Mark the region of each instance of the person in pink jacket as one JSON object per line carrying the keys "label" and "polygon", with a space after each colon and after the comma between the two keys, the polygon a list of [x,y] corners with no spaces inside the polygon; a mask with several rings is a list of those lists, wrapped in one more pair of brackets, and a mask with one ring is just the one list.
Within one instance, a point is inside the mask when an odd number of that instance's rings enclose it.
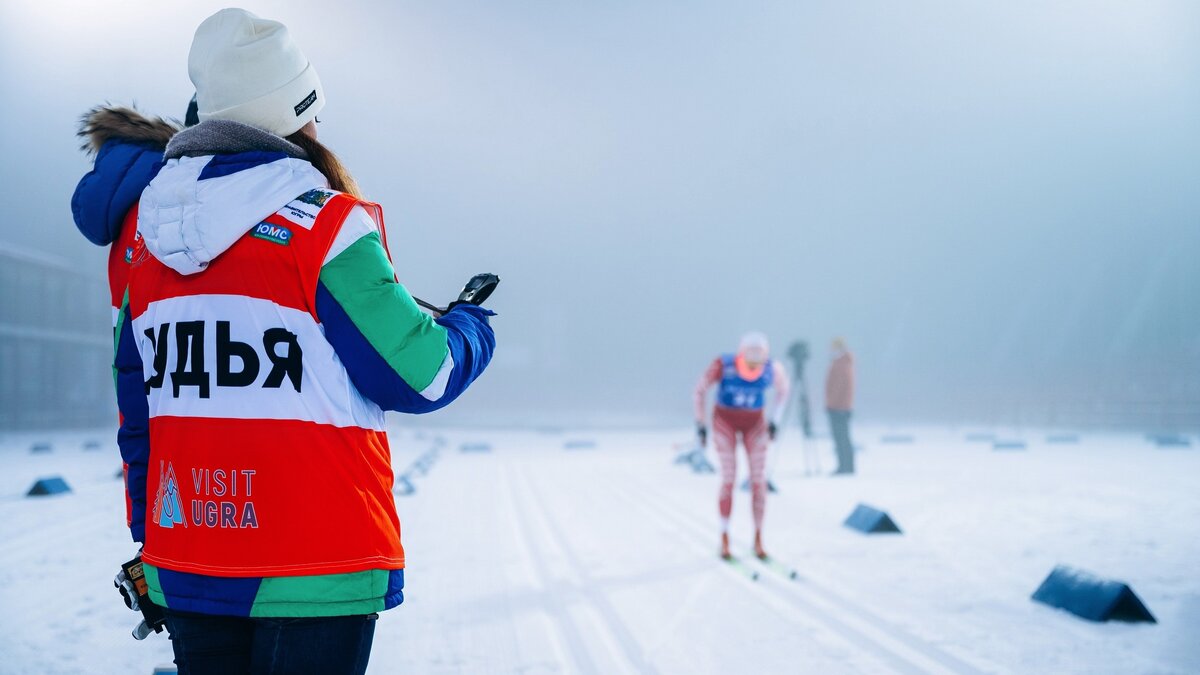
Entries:
{"label": "person in pink jacket", "polygon": [[832,358],[825,385],[826,406],[838,461],[838,467],[834,475],[854,474],[854,449],[850,438],[849,423],[853,408],[855,378],[853,354],[848,350],[844,338],[834,338],[831,347]]}
{"label": "person in pink jacket", "polygon": [[[775,436],[780,417],[786,408],[789,386],[788,376],[782,364],[770,359],[768,339],[761,333],[749,333],[743,337],[736,354],[725,354],[712,361],[700,379],[694,392],[697,431],[702,447],[707,439],[706,400],[708,390],[715,384],[718,389],[712,417],[713,436],[721,467],[721,483],[718,502],[721,521],[721,557],[731,559],[728,531],[736,469],[736,447],[739,433],[749,462],[755,535],[754,543],[755,553],[761,559],[768,558],[762,543],[762,530],[767,492],[765,469],[768,444]],[[775,392],[771,415],[766,414],[766,394],[769,389]]]}

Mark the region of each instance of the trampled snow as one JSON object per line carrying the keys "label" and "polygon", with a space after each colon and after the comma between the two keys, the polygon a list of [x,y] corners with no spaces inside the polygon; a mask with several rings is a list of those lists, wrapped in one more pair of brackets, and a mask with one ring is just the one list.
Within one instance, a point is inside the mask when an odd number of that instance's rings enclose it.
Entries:
{"label": "trampled snow", "polygon": [[[1160,449],[1139,436],[1081,433],[1077,443],[1048,443],[1046,432],[1000,429],[856,429],[861,451],[857,477],[806,476],[801,441],[792,429],[775,447],[773,481],[780,490],[767,503],[766,545],[779,562],[800,572],[795,581],[747,559],[761,577],[753,582],[717,559],[716,477],[672,464],[674,447],[688,432],[555,432],[399,430],[392,437],[397,472],[423,456],[427,473],[413,472],[414,494],[397,497],[408,561],[406,603],[379,620],[369,673],[1177,673],[1200,672],[1200,447]],[[0,673],[147,673],[172,659],[165,633],[137,643],[128,633],[139,618],[123,606],[111,583],[118,566],[136,551],[126,532],[113,431],[7,435],[0,445]],[[1031,601],[1028,597],[1057,563],[1128,582],[1158,619],[1158,624],[1090,623]],[[887,510],[904,534],[866,536],[840,525],[859,502]],[[735,492],[733,533],[736,548],[746,559],[750,533],[749,494]],[[58,475],[72,486],[69,495],[32,498],[23,495],[37,478]],[[994,450],[991,444],[966,440],[973,431],[1026,442],[1025,450]],[[833,467],[828,439],[811,440],[826,473]],[[38,440],[51,443],[50,452],[29,451]]]}

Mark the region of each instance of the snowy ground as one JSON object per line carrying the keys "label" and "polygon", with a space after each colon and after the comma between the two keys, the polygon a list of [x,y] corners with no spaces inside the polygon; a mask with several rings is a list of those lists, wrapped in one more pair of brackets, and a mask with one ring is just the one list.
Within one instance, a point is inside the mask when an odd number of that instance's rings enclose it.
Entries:
{"label": "snowy ground", "polygon": [[[756,583],[716,559],[715,476],[699,476],[671,463],[672,445],[687,433],[503,432],[399,431],[393,439],[398,471],[443,439],[437,459],[412,496],[398,497],[408,558],[406,603],[379,620],[371,673],[1067,673],[1196,673],[1200,664],[1200,448],[1159,450],[1136,435],[1083,435],[1077,445],[1049,445],[1043,433],[1007,433],[1030,442],[1026,451],[1001,452],[964,439],[967,429],[863,429],[858,477],[806,477],[795,433],[779,444],[774,480],[781,491],[768,502],[767,545],[775,557],[801,572],[795,582],[762,567]],[[137,643],[127,634],[137,618],[122,605],[110,582],[117,566],[135,551],[123,528],[123,507],[111,432],[6,435],[0,442],[0,673],[146,673],[172,659],[165,635]],[[1129,582],[1159,620],[1158,624],[1089,623],[1029,601],[1029,595],[1058,562]],[[863,536],[840,525],[860,500],[887,509],[905,531],[902,536]],[[21,496],[36,477],[61,474],[75,490],[68,496],[34,499]],[[735,495],[734,537],[744,552],[750,532],[748,493]],[[913,434],[912,444],[882,444],[884,434]],[[463,443],[489,443],[491,452],[461,452]],[[50,439],[52,452],[30,453],[32,442]],[[831,468],[828,441],[818,440],[826,472]],[[563,449],[574,440],[595,441],[593,448]],[[103,441],[100,450],[83,449],[88,439]]]}

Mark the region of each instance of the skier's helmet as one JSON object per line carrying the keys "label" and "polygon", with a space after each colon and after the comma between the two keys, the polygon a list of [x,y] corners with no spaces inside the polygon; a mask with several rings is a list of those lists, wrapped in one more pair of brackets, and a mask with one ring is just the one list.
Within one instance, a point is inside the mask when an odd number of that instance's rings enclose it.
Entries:
{"label": "skier's helmet", "polygon": [[748,332],[740,339],[738,350],[738,354],[751,363],[761,363],[766,361],[769,356],[769,342],[766,336],[760,332]]}
{"label": "skier's helmet", "polygon": [[765,335],[759,332],[751,332],[746,334],[741,338],[736,359],[736,366],[740,376],[744,379],[752,381],[758,379],[762,374],[769,355],[769,343]]}

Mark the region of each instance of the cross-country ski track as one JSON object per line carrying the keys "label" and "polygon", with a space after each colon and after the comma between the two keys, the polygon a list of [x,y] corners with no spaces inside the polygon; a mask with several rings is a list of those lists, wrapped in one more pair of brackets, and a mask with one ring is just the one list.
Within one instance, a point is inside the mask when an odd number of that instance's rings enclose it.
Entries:
{"label": "cross-country ski track", "polygon": [[[394,465],[399,474],[420,456],[427,471],[413,473],[414,495],[397,497],[407,558],[405,603],[379,620],[369,672],[476,673],[932,673],[1195,672],[1200,657],[1189,636],[1200,618],[1200,589],[1188,569],[1198,552],[1190,479],[1200,468],[1196,454],[1130,450],[1131,440],[1108,436],[1068,449],[1035,446],[1018,456],[964,446],[948,431],[915,434],[929,443],[866,449],[858,477],[804,476],[798,441],[780,443],[773,478],[780,491],[768,501],[765,543],[773,563],[760,562],[752,555],[748,491],[735,490],[732,549],[756,580],[718,559],[717,475],[695,473],[671,462],[678,434],[662,432],[397,431],[393,436]],[[0,606],[0,672],[74,673],[103,662],[102,672],[146,672],[172,660],[165,634],[137,643],[128,635],[136,620],[110,587],[115,568],[136,550],[126,534],[115,450],[82,451],[83,434],[52,434],[53,452],[30,454],[30,438],[13,435],[0,440],[9,472],[0,479]],[[1060,560],[1112,573],[1132,584],[1161,621],[1158,625],[1092,624],[1029,601],[1029,594]],[[860,500],[889,509],[905,534],[866,536],[841,526],[841,521]],[[34,478],[60,474],[74,489],[69,495],[37,499],[22,496]],[[1062,476],[1086,466],[1088,490],[1075,490]],[[1139,524],[1137,535],[1125,541],[1120,518]],[[39,592],[31,588],[29,570],[37,570]]]}

